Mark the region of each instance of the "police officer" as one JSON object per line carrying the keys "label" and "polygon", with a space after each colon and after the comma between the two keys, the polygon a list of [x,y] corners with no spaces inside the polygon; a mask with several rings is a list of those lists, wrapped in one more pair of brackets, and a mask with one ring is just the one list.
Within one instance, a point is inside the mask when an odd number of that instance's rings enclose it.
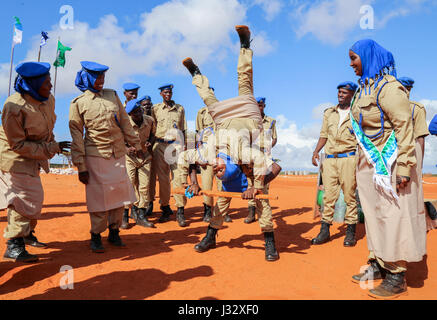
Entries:
{"label": "police officer", "polygon": [[152,109],[153,105],[151,97],[147,95],[145,95],[139,99],[141,106],[145,115],[150,116],[152,116]]}
{"label": "police officer", "polygon": [[[271,150],[277,143],[277,139],[276,120],[268,116],[264,113],[266,98],[264,97],[258,97],[257,101],[263,120],[263,131],[259,138],[259,146],[261,151],[271,156]],[[249,214],[244,221],[247,225],[256,221],[255,211],[256,213],[256,201],[252,198],[248,203]],[[267,184],[266,189],[268,193],[269,187]]]}
{"label": "police officer", "polygon": [[36,247],[48,247],[43,243],[39,242],[34,234],[37,221],[41,215],[44,193],[39,174],[42,167],[49,174],[49,160],[56,154],[61,152],[70,147],[70,142],[55,142],[53,130],[56,121],[55,108],[55,100],[51,93],[50,63],[25,62],[16,67],[17,76],[14,87],[17,92],[6,99],[2,115],[2,125],[0,129],[0,209],[7,209],[7,225],[4,231],[4,238],[8,239],[6,251],[4,255],[4,259],[20,262],[32,262],[37,261],[38,257],[27,252],[25,248],[26,244]]}
{"label": "police officer", "polygon": [[105,80],[105,74],[109,67],[95,62],[81,61],[82,68],[77,75],[75,84],[83,94],[73,100],[70,106],[69,122],[70,132],[73,139],[71,149],[72,159],[79,172],[79,179],[86,187],[87,208],[90,213],[91,227],[91,239],[90,246],[92,251],[98,253],[105,252],[100,235],[107,227],[109,231],[108,242],[117,247],[125,247],[119,235],[119,228],[122,222],[124,207],[137,201],[133,187],[127,175],[126,166],[126,142],[135,149],[135,155],[144,161],[144,153],[140,144],[140,140],[131,124],[130,119],[117,94],[114,90],[103,88]]}
{"label": "police officer", "polygon": [[126,99],[124,106],[126,107],[127,102],[131,101],[132,100],[137,99],[138,95],[138,90],[139,92],[140,87],[138,84],[134,83],[125,83],[123,86],[124,91],[124,95]]}
{"label": "police officer", "polygon": [[[126,167],[129,178],[135,190],[138,201],[134,203],[136,210],[136,224],[145,227],[153,228],[154,224],[148,221],[147,216],[147,209],[150,209],[149,204],[151,201],[149,197],[149,191],[151,167],[152,157],[150,151],[156,129],[155,123],[152,117],[143,114],[143,110],[141,107],[140,100],[135,99],[129,101],[126,106],[126,112],[129,114],[132,127],[140,139],[140,143],[145,156],[145,160],[138,159],[135,154],[135,148],[128,147],[128,153],[126,157]],[[129,209],[125,209],[121,229],[127,229],[129,221]]]}
{"label": "police officer", "polygon": [[357,142],[353,133],[350,120],[350,104],[353,96],[358,86],[351,82],[344,82],[337,87],[338,91],[338,105],[325,110],[320,137],[312,157],[312,162],[314,166],[318,165],[320,150],[325,147],[326,158],[323,164],[323,172],[322,176],[325,193],[323,201],[324,207],[321,225],[321,230],[317,237],[312,240],[312,244],[318,245],[326,242],[330,240],[330,234],[329,229],[332,224],[336,202],[339,196],[340,188],[343,190],[345,202],[347,206],[347,210],[345,216],[345,222],[347,225],[346,235],[344,241],[344,246],[350,247],[356,245],[355,233],[358,220],[356,196],[356,178],[355,174],[356,166],[356,152]]}
{"label": "police officer", "polygon": [[[156,123],[156,141],[153,147],[153,153],[152,172],[150,190],[152,200],[155,196],[156,176],[159,178],[159,192],[161,208],[163,213],[158,222],[163,223],[170,220],[170,217],[173,213],[169,205],[171,190],[171,183],[175,186],[175,173],[177,169],[177,157],[186,147],[186,132],[187,126],[184,107],[176,103],[172,100],[173,88],[173,84],[167,84],[158,88],[163,99],[163,102],[153,106],[152,111],[152,116]],[[186,197],[181,195],[174,195],[177,209],[177,218],[178,224],[182,227],[186,227],[186,222],[184,216],[184,207],[186,203]]]}

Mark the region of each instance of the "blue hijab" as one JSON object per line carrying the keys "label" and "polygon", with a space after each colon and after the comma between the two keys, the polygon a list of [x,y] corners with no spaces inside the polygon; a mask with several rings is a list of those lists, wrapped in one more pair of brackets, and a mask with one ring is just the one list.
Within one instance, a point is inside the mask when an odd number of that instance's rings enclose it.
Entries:
{"label": "blue hijab", "polygon": [[381,80],[383,75],[388,74],[397,77],[394,58],[391,52],[388,51],[371,39],[364,39],[366,40],[361,40],[355,43],[350,50],[357,54],[361,60],[363,73],[359,81],[361,87],[365,86],[366,80],[371,79],[375,80],[375,90]]}
{"label": "blue hijab", "polygon": [[217,156],[225,161],[226,167],[225,173],[221,179],[222,183],[223,191],[228,192],[243,192],[247,190],[248,184],[247,178],[238,165],[233,162],[229,156],[223,153],[219,153]]}
{"label": "blue hijab", "polygon": [[95,93],[96,93],[100,92],[98,90],[94,89],[94,84],[98,77],[101,73],[92,72],[82,68],[82,70],[77,73],[77,76],[75,82],[76,87],[81,91],[84,92],[87,90],[89,90]]}
{"label": "blue hijab", "polygon": [[25,78],[20,75],[17,75],[14,86],[14,89],[18,92],[22,94],[26,93],[38,101],[43,102],[48,100],[48,98],[42,97],[38,92],[42,85],[46,79],[47,75],[49,75],[49,73],[47,73],[43,75],[38,77],[30,78]]}

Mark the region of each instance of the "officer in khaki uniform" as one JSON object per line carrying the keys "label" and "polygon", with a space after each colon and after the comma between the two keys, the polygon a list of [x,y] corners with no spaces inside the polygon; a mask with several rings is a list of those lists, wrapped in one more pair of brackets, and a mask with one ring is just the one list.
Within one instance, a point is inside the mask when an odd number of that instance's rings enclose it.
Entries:
{"label": "officer in khaki uniform", "polygon": [[347,225],[346,236],[344,240],[344,246],[355,246],[356,242],[355,236],[356,226],[358,219],[356,197],[356,179],[355,175],[356,167],[356,154],[357,142],[353,133],[350,117],[350,104],[353,96],[358,86],[351,82],[344,82],[337,87],[338,91],[338,105],[325,110],[320,137],[312,158],[313,165],[317,166],[317,162],[320,150],[325,147],[326,158],[323,163],[323,171],[322,176],[324,188],[324,196],[323,200],[324,206],[320,232],[316,238],[312,239],[312,244],[322,244],[330,240],[329,226],[332,225],[336,201],[338,200],[340,189],[342,187],[347,208],[345,216],[345,222]]}
{"label": "officer in khaki uniform", "polygon": [[[208,151],[212,148],[204,148],[196,150],[188,150],[185,154],[189,161],[180,161],[180,167],[182,174],[181,183],[186,184],[187,171],[190,167],[193,172],[193,164],[213,165],[213,171],[217,178],[223,181],[218,190],[225,190],[225,183],[232,181],[233,173],[229,172],[233,168],[239,167],[233,172],[240,171],[246,175],[247,179],[252,179],[252,186],[242,193],[242,199],[253,199],[256,194],[263,193],[265,185],[279,174],[281,168],[257,148],[252,148],[251,142],[257,138],[262,128],[262,120],[258,105],[253,94],[253,72],[252,59],[253,53],[250,47],[250,29],[246,26],[236,26],[236,30],[239,35],[241,48],[237,70],[238,72],[239,96],[219,102],[209,84],[209,80],[202,74],[191,58],[186,58],[183,63],[193,77],[193,83],[208,109],[217,128],[215,143],[216,152],[207,152],[207,154],[201,154],[201,150]],[[206,236],[194,247],[197,252],[204,252],[216,246],[215,238],[218,230],[223,226],[224,216],[228,211],[231,198],[219,197],[213,211],[213,216],[207,230]],[[274,235],[274,228],[270,206],[268,200],[255,199],[263,207],[261,217],[259,222],[265,239],[265,258],[269,261],[275,261],[279,259],[279,255],[276,249]],[[199,190],[194,173],[190,175],[195,180],[189,189],[196,194]]]}
{"label": "officer in khaki uniform", "polygon": [[[132,209],[135,209],[136,219],[136,224],[145,227],[149,227],[153,228],[154,224],[148,221],[147,216],[151,214],[146,208],[150,208],[149,203],[151,202],[149,190],[152,158],[150,151],[154,139],[154,135],[156,131],[156,126],[153,118],[143,114],[143,110],[139,99],[135,99],[128,102],[126,106],[126,111],[129,115],[131,124],[134,130],[140,139],[140,143],[145,156],[145,160],[138,159],[135,154],[135,149],[128,147],[128,153],[126,157],[126,167],[129,178],[135,190],[138,201],[133,204]],[[125,209],[123,220],[122,229],[127,229],[129,221],[129,209]]]}
{"label": "officer in khaki uniform", "polygon": [[[277,144],[277,139],[276,120],[264,114],[264,112],[266,97],[258,97],[257,100],[263,120],[263,130],[260,135],[259,140],[259,146],[261,151],[271,156],[271,149]],[[249,213],[244,222],[249,224],[256,221],[256,201],[252,198],[248,203],[248,207]],[[265,187],[265,192],[267,195],[269,191],[269,187],[268,183]],[[249,188],[251,185],[251,180],[249,180]]]}
{"label": "officer in khaki uniform", "polygon": [[[197,148],[204,144],[208,143],[208,139],[213,135],[215,130],[215,126],[211,116],[209,113],[207,105],[199,110],[196,118]],[[202,186],[202,190],[212,190],[213,184],[213,178],[214,174],[211,166],[200,167],[201,172]],[[211,216],[212,215],[211,210],[214,203],[214,197],[203,196],[204,200],[204,216],[203,221],[210,222]]]}
{"label": "officer in khaki uniform", "polygon": [[126,107],[126,105],[128,102],[132,100],[137,99],[138,95],[138,90],[139,92],[140,87],[138,84],[134,83],[125,83],[123,86],[124,91],[124,95],[126,99],[124,103],[124,107]]}
{"label": "officer in khaki uniform", "polygon": [[[172,99],[172,94],[173,84],[168,84],[160,87],[159,89],[163,98],[163,102],[153,106],[152,111],[152,116],[156,123],[156,141],[153,147],[153,154],[152,171],[150,189],[150,198],[155,199],[156,175],[159,180],[159,193],[161,208],[163,214],[158,221],[162,223],[168,221],[173,213],[169,205],[171,190],[171,183],[175,186],[175,172],[177,169],[177,160],[179,153],[185,150],[186,146],[186,134],[187,126],[184,107],[175,103]],[[178,209],[177,214],[177,221],[181,227],[186,227],[186,222],[184,216],[184,207],[186,203],[186,197],[181,195],[173,195]]]}
{"label": "officer in khaki uniform", "polygon": [[90,247],[93,252],[100,253],[105,251],[101,241],[101,234],[107,227],[109,230],[108,242],[112,245],[119,247],[125,247],[119,235],[119,227],[121,226],[124,208],[137,201],[133,187],[127,175],[126,166],[126,142],[135,149],[137,158],[144,159],[144,154],[138,137],[131,124],[130,119],[117,94],[114,90],[104,88],[105,73],[110,67],[89,61],[81,62],[82,68],[77,75],[75,85],[83,93],[72,101],[70,107],[69,122],[70,132],[73,139],[71,150],[72,159],[79,172],[79,180],[86,185],[86,199],[91,222],[91,238]]}
{"label": "officer in khaki uniform", "polygon": [[40,217],[43,204],[44,194],[40,178],[40,168],[49,173],[49,160],[56,154],[64,151],[70,146],[70,142],[55,142],[53,131],[56,122],[55,107],[55,100],[51,93],[50,63],[25,62],[16,67],[17,76],[14,86],[16,92],[7,98],[3,108],[0,131],[0,209],[7,209],[7,225],[4,231],[4,238],[8,239],[4,258],[17,262],[32,262],[37,261],[38,257],[27,252],[25,248],[26,244],[36,247],[47,247],[47,245],[38,241],[34,234],[37,221]]}

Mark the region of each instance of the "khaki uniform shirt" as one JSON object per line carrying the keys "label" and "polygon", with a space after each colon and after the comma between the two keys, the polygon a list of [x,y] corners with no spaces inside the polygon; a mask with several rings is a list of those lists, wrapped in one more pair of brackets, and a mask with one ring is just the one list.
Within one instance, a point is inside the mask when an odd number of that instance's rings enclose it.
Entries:
{"label": "khaki uniform shirt", "polygon": [[339,105],[332,107],[325,110],[324,115],[322,127],[320,134],[320,138],[324,138],[328,139],[325,146],[325,150],[326,154],[331,155],[337,154],[348,153],[352,152],[356,150],[357,143],[356,138],[352,130],[352,126],[349,114],[346,117],[342,124],[339,127],[340,115],[338,109],[339,109]]}
{"label": "khaki uniform shirt", "polygon": [[277,139],[276,120],[266,115],[265,115],[263,119],[263,130],[260,136],[260,146],[261,150],[266,151],[272,151],[270,150],[266,150],[266,146],[270,148],[273,141],[273,140]]}
{"label": "khaki uniform shirt", "polygon": [[61,151],[57,142],[55,142],[53,131],[56,120],[55,109],[55,100],[52,94],[46,102],[40,102],[27,95],[23,95],[16,93],[7,98],[2,113],[2,127],[0,127],[0,169],[7,172],[21,173],[33,176],[38,176],[41,166],[48,174],[49,170],[49,164],[48,160]]}
{"label": "khaki uniform shirt", "polygon": [[215,130],[215,125],[212,118],[210,114],[209,115],[208,107],[202,107],[198,112],[196,120],[196,131],[201,137],[199,135],[198,139],[202,138],[201,139],[203,143],[207,142],[209,137],[212,135],[212,131],[205,128],[211,128],[214,132]]}
{"label": "khaki uniform shirt", "polygon": [[426,110],[423,104],[417,103],[419,102],[410,101],[410,106],[412,114],[413,121],[414,135],[414,139],[427,136],[430,134],[426,120]]}
{"label": "khaki uniform shirt", "polygon": [[105,89],[96,94],[88,90],[72,101],[70,106],[69,125],[72,138],[71,153],[73,162],[78,168],[79,172],[87,171],[85,160],[85,156],[94,156],[108,159],[113,156],[117,159],[126,155],[125,141],[139,151],[141,148],[139,139],[131,125],[129,117],[118,96],[114,90],[109,89]]}
{"label": "khaki uniform shirt", "polygon": [[[150,139],[151,136],[155,134],[156,130],[155,120],[151,117],[146,115],[143,115],[143,120],[142,124],[138,127],[138,125],[130,118],[131,125],[138,136],[140,140],[140,144],[142,149],[146,156],[146,160],[150,159],[151,155],[148,149],[145,145]],[[128,157],[132,159],[133,161],[137,160],[137,162],[142,163],[143,161],[134,157],[128,155]]]}
{"label": "khaki uniform shirt", "polygon": [[379,104],[384,113],[384,132],[382,136],[375,139],[371,139],[375,146],[381,151],[394,129],[398,146],[397,170],[397,174],[403,176],[410,176],[410,170],[416,164],[415,149],[415,143],[413,139],[413,128],[410,105],[406,89],[392,76],[386,74],[379,83],[377,88],[374,90],[374,82],[371,78],[369,85],[371,90],[367,87],[367,93],[361,88],[361,98],[357,92],[352,108],[352,112],[355,120],[359,122],[361,110],[363,118],[362,127],[366,135],[374,135],[378,133],[381,127],[380,112],[376,100],[379,90],[384,86],[379,95]]}
{"label": "khaki uniform shirt", "polygon": [[178,135],[178,130],[183,131],[185,142],[186,140],[186,134],[187,124],[185,116],[185,112],[184,107],[180,105],[173,102],[173,105],[169,108],[164,102],[159,104],[154,105],[152,109],[152,116],[156,123],[156,137],[159,139],[163,139],[169,141],[173,141],[177,139]]}

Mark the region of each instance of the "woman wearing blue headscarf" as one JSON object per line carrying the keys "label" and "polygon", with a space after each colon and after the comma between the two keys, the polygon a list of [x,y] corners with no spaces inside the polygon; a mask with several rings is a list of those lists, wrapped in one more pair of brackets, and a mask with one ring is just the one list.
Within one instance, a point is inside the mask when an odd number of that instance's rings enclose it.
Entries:
{"label": "woman wearing blue headscarf", "polygon": [[17,75],[14,86],[16,93],[10,96],[5,102],[2,114],[2,127],[0,127],[0,209],[8,208],[8,223],[3,235],[8,241],[4,258],[9,260],[25,262],[37,261],[38,257],[27,252],[25,248],[25,244],[37,247],[46,247],[47,245],[38,241],[34,234],[37,221],[41,214],[44,194],[39,174],[42,167],[49,174],[49,159],[70,147],[70,142],[63,142],[57,143],[54,138],[53,129],[56,121],[55,108],[55,100],[51,93],[50,63],[25,62],[16,67]]}
{"label": "woman wearing blue headscarf", "polygon": [[75,86],[84,93],[72,101],[70,107],[69,123],[71,135],[73,139],[71,147],[72,160],[79,172],[79,180],[86,185],[86,191],[87,207],[90,214],[91,226],[91,241],[90,246],[92,251],[100,253],[105,251],[101,241],[100,234],[108,228],[109,232],[108,240],[110,244],[119,247],[125,246],[119,235],[119,231],[125,206],[128,206],[137,201],[134,190],[127,174],[125,157],[127,150],[125,140],[140,159],[145,160],[139,138],[131,125],[129,117],[116,92],[110,89],[104,89],[105,73],[109,68],[104,65],[88,61],[83,61],[81,70],[77,74]]}
{"label": "woman wearing blue headscarf", "polygon": [[370,266],[365,272],[353,276],[353,282],[362,283],[370,279],[384,279],[377,288],[369,290],[369,295],[376,298],[393,298],[405,293],[407,289],[405,277],[407,262],[420,262],[426,253],[426,239],[425,218],[418,191],[419,185],[416,162],[415,145],[413,139],[413,129],[407,91],[396,79],[395,61],[391,53],[372,40],[361,40],[354,44],[350,50],[351,65],[359,79],[359,87],[352,102],[351,115],[352,126],[358,142],[358,161],[356,177],[361,204],[364,212],[367,241],[370,254],[368,262]]}

